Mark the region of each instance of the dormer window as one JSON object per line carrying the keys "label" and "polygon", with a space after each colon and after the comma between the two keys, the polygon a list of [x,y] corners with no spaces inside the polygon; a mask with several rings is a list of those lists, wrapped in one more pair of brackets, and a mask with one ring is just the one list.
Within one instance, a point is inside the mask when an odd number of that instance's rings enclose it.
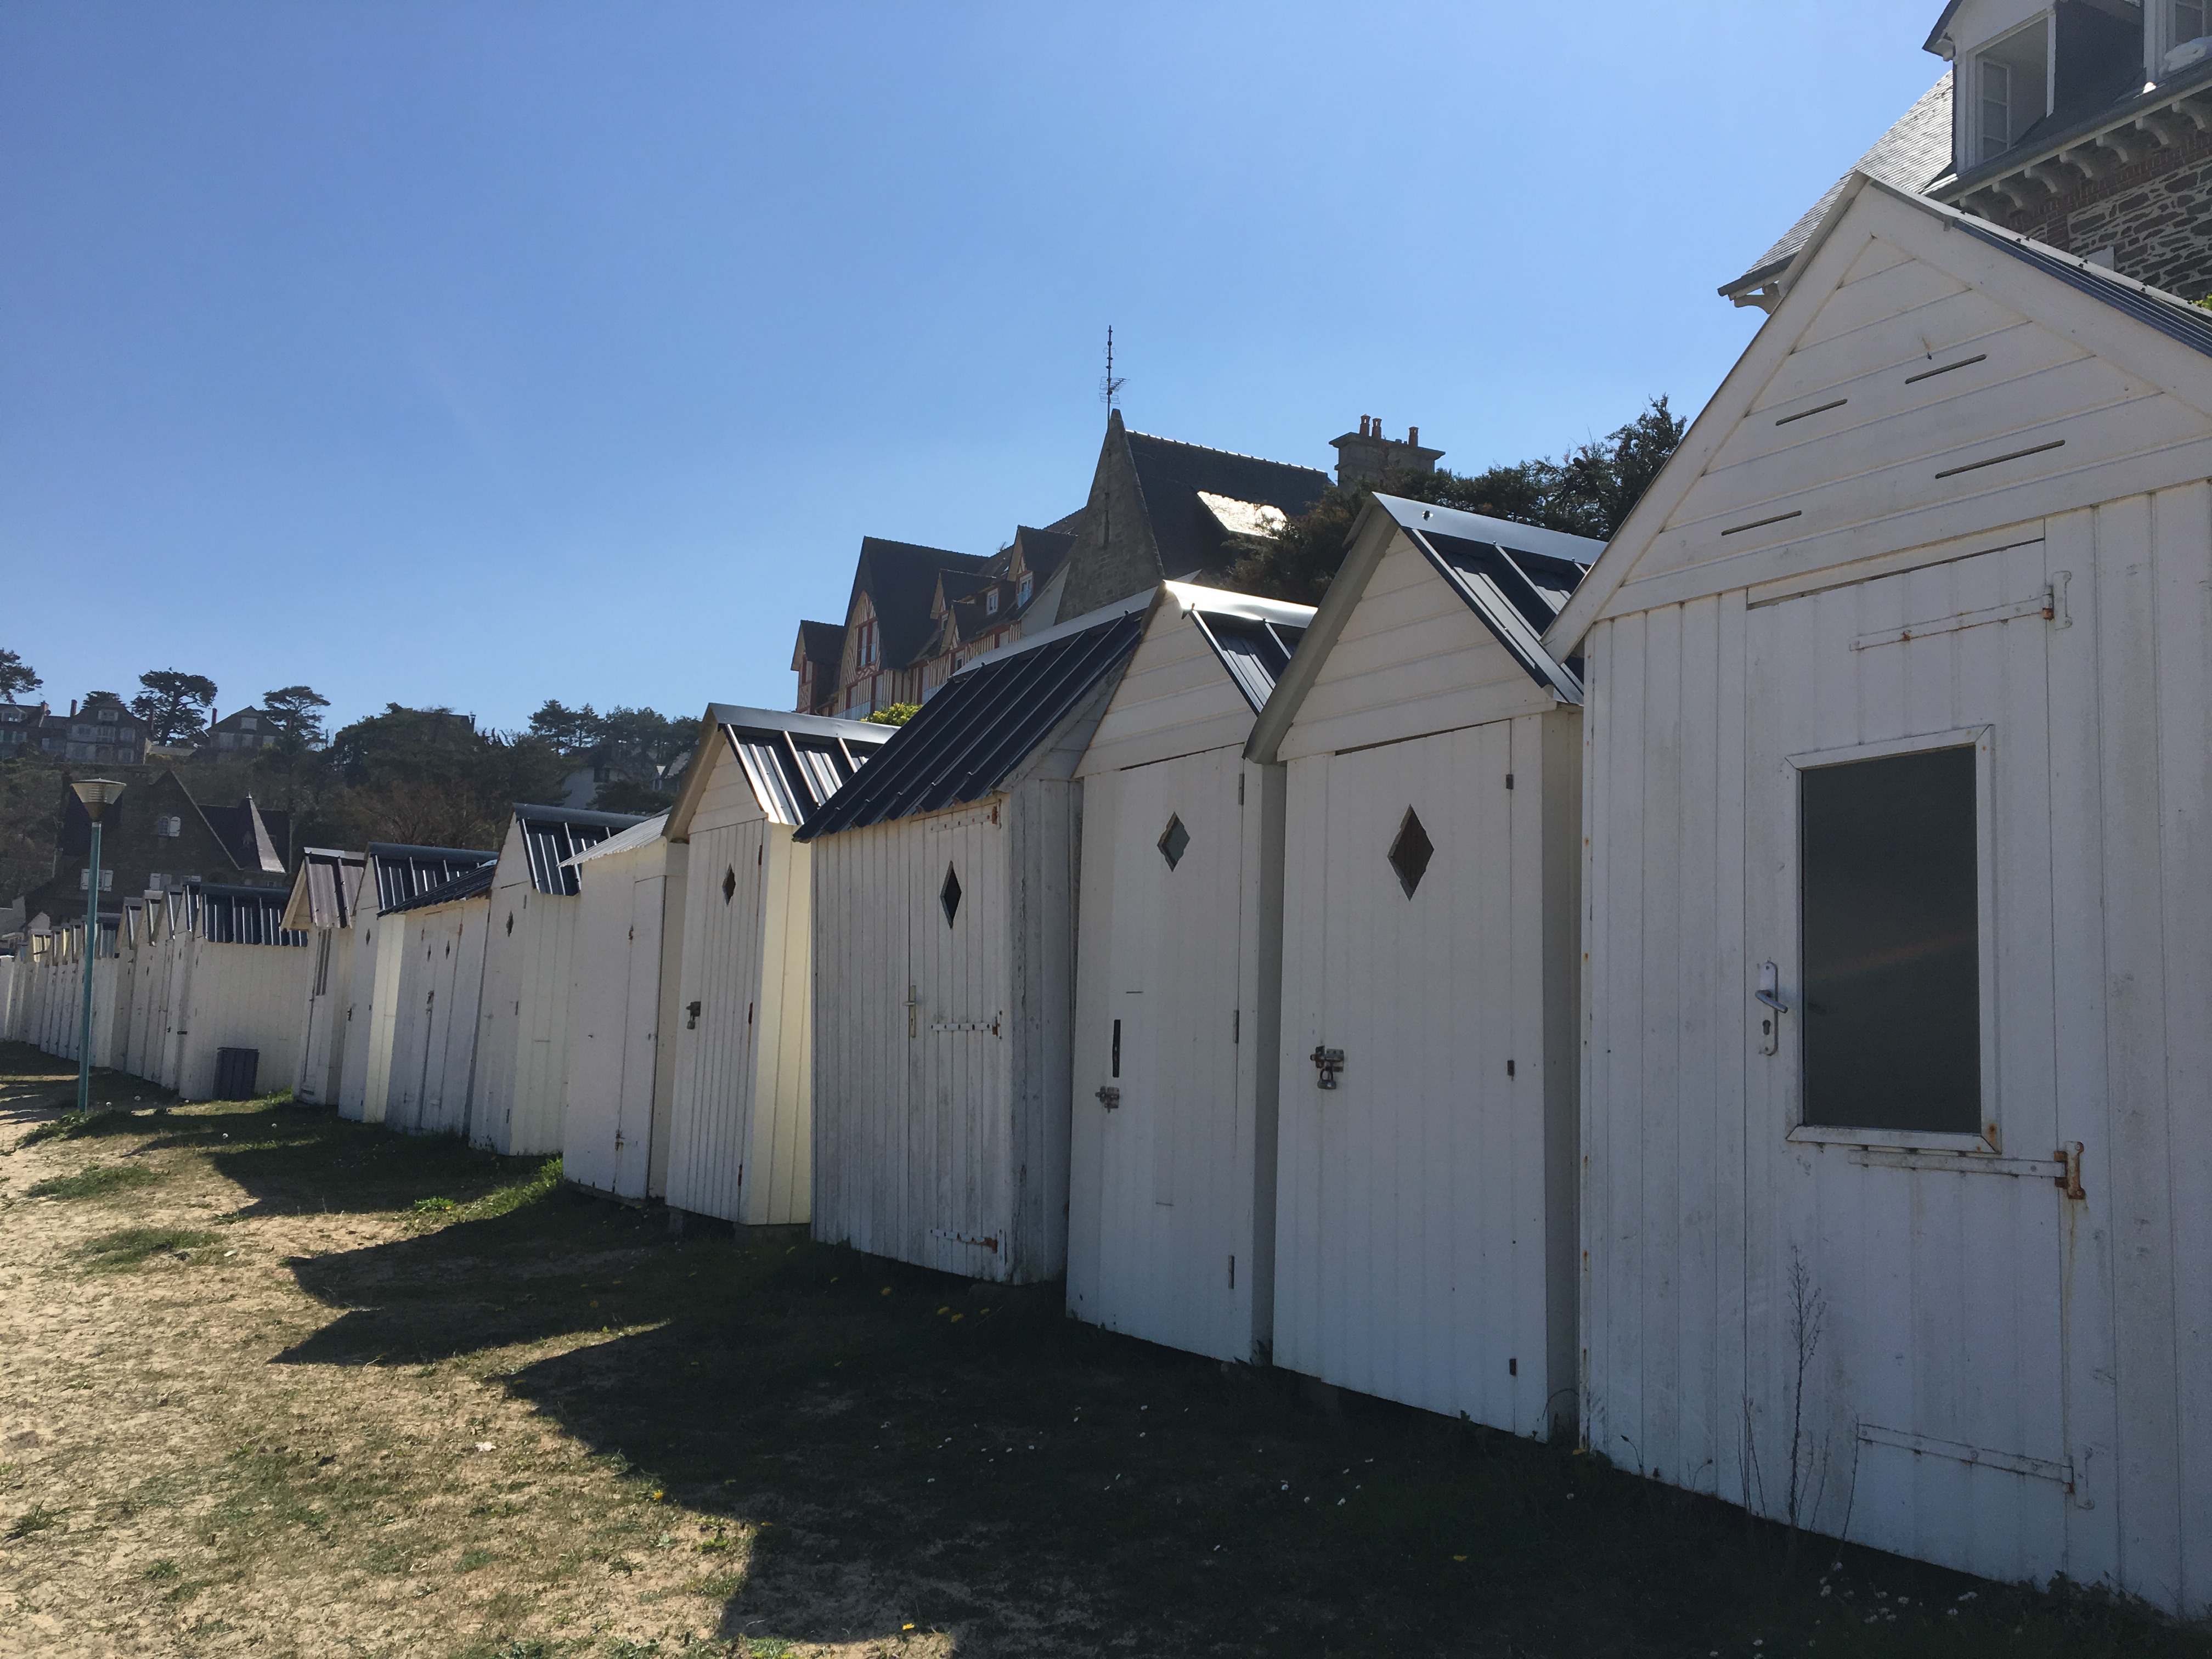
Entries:
{"label": "dormer window", "polygon": [[2169,49],[2212,33],[2212,0],[2170,0]]}
{"label": "dormer window", "polygon": [[1033,574],[1025,574],[1021,577],[1017,592],[1017,605],[1024,605],[1030,601],[1033,589]]}
{"label": "dormer window", "polygon": [[858,666],[867,667],[876,663],[878,652],[878,623],[872,617],[859,624],[856,659]]}
{"label": "dormer window", "polygon": [[1974,54],[1975,161],[1986,162],[2010,149],[2048,110],[2049,72],[2048,16],[2039,16]]}
{"label": "dormer window", "polygon": [[1000,593],[994,586],[988,592],[986,597],[986,605],[987,614],[995,615],[999,609]]}
{"label": "dormer window", "polygon": [[256,714],[246,714],[240,717],[240,728],[250,732],[258,730],[258,720]]}
{"label": "dormer window", "polygon": [[95,718],[99,722],[112,723],[117,721],[120,711],[112,706],[103,706],[96,711]]}

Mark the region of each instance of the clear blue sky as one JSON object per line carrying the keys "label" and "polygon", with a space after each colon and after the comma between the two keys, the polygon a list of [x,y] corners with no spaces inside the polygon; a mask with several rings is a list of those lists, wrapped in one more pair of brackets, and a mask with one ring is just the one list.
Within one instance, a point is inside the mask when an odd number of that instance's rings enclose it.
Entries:
{"label": "clear blue sky", "polygon": [[1102,429],[1100,344],[1112,322],[1133,428],[1315,466],[1363,412],[1419,427],[1458,470],[1552,452],[1620,423],[1655,392],[1699,408],[1759,320],[1714,297],[1942,71],[1920,48],[1937,0],[1543,4],[966,4],[102,3],[9,0],[0,16],[0,636],[41,672],[56,702],[168,665],[210,675],[227,709],[304,680],[348,720],[396,700],[519,726],[544,697],[693,713],[711,699],[788,705],[796,621],[839,617],[864,533],[982,553],[1081,504]]}

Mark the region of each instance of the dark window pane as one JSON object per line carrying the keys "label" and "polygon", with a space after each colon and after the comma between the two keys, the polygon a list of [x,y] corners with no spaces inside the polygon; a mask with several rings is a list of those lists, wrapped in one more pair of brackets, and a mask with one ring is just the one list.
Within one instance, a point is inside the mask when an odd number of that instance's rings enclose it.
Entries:
{"label": "dark window pane", "polygon": [[1908,1131],[1975,1133],[1981,1126],[1975,750],[1960,747],[1811,769],[1802,773],[1802,1023],[1807,1124]]}

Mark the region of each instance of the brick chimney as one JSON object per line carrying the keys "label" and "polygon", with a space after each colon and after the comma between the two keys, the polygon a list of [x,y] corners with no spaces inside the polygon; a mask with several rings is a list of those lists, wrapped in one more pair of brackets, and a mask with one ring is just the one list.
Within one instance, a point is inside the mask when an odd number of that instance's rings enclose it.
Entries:
{"label": "brick chimney", "polygon": [[1393,473],[1431,473],[1445,452],[1420,446],[1418,427],[1409,427],[1403,441],[1385,437],[1380,416],[1361,416],[1358,429],[1331,441],[1339,455],[1336,476],[1340,486],[1359,483],[1376,484]]}

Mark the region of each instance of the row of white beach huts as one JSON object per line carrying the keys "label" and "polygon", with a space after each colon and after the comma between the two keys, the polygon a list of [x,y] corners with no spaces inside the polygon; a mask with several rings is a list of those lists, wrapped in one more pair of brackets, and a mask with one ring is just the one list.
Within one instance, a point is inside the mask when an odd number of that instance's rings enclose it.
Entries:
{"label": "row of white beach huts", "polygon": [[[1570,1430],[1621,1465],[1826,1533],[1996,1577],[2103,1581],[2190,1613],[2212,1602],[2212,313],[1858,177],[1792,265],[1778,307],[1611,544],[1378,495],[1317,612],[1174,582],[987,657],[952,678],[902,730],[716,706],[674,810],[647,823],[520,806],[498,852],[382,847],[310,855],[283,912],[246,939],[234,889],[131,911],[105,1004],[114,1063],[202,1094],[222,1045],[204,999],[251,1000],[227,951],[289,958],[290,1030],[255,1034],[264,1081],[368,1120],[563,1159],[573,1182],[744,1224],[810,1223],[816,1237],[983,1280],[1065,1281],[1072,1316],[1202,1355],[1259,1362],[1527,1436]],[[17,981],[9,1029],[68,1053],[70,1018]],[[28,970],[64,982],[82,940],[56,935]]]}

